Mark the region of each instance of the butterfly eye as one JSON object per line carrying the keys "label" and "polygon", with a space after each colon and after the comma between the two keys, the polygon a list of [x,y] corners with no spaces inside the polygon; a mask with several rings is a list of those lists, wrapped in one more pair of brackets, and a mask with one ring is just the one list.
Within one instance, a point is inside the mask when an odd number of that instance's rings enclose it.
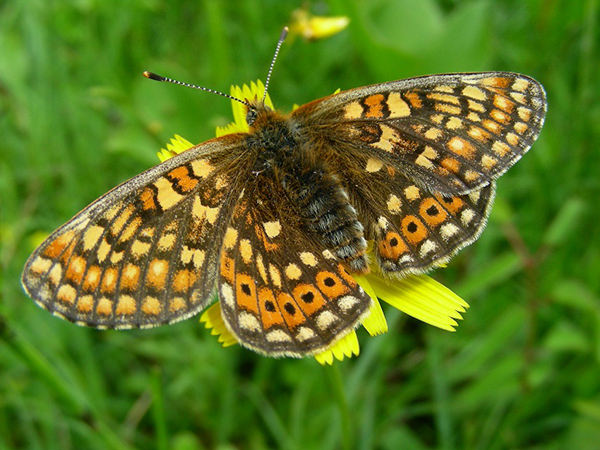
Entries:
{"label": "butterfly eye", "polygon": [[256,119],[257,115],[257,111],[254,109],[249,109],[246,116],[246,121],[249,126],[252,126]]}

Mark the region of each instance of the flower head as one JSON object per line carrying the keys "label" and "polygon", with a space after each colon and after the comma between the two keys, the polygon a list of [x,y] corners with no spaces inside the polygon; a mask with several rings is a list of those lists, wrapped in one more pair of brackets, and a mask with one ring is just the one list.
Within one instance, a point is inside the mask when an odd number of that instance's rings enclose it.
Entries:
{"label": "flower head", "polygon": [[292,20],[290,24],[290,33],[299,35],[308,40],[314,40],[326,38],[338,33],[347,27],[350,21],[348,17],[344,16],[322,16],[312,15],[306,8],[299,8],[292,13]]}
{"label": "flower head", "polygon": [[[380,272],[373,264],[368,275],[353,275],[357,282],[372,299],[373,303],[370,312],[360,323],[372,337],[388,332],[386,319],[378,299],[380,299],[407,314],[429,324],[448,331],[454,331],[458,320],[462,319],[461,314],[469,307],[467,303],[443,285],[425,275],[410,275],[400,279],[390,277]],[[339,360],[359,354],[359,345],[356,331],[352,331],[333,343],[327,350],[315,355],[316,360],[321,364],[332,364],[335,359]],[[237,339],[227,328],[221,314],[220,305],[218,301],[202,314],[200,320],[225,347],[237,344]],[[244,105],[232,100],[234,122],[216,129],[217,137],[232,133],[250,131],[246,122],[246,109]],[[231,87],[231,95],[239,99],[253,101],[264,96],[264,84],[259,80],[248,85]],[[163,150],[157,154],[162,162],[194,145],[180,136],[175,135]],[[265,104],[274,110],[271,99],[267,94]],[[372,254],[371,260],[376,260]]]}

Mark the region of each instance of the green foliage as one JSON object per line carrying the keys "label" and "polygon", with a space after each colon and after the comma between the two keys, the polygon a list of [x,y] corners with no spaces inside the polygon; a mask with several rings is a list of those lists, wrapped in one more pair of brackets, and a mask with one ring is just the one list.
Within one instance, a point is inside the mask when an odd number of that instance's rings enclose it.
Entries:
{"label": "green foliage", "polygon": [[269,94],[283,110],[345,88],[435,72],[507,69],[533,75],[546,86],[549,102],[548,120],[534,149],[499,182],[497,207],[482,238],[434,276],[462,295],[472,305],[456,334],[442,332],[388,309],[389,333],[374,339],[361,332],[362,356],[327,369],[310,360],[269,360],[236,347],[224,349],[194,320],[162,329],[128,332],[101,332],[80,328],[51,317],[26,298],[18,283],[21,266],[39,238],[67,220],[76,211],[118,183],[156,163],[155,152],[176,132],[196,143],[213,136],[215,127],[230,121],[228,100],[141,78],[144,68],[226,91],[230,85],[264,77],[280,29],[299,2],[247,1],[74,0],[61,2],[8,0],[0,4],[0,265],[0,318],[0,448],[91,449],[172,448],[176,449],[345,448],[473,448],[595,448],[600,438],[600,244],[598,202],[600,194],[600,77],[597,1],[545,2],[538,0],[466,1],[449,0],[391,1],[329,0],[310,5],[314,12],[350,16],[349,29],[325,41],[309,42],[291,38],[282,49]]}

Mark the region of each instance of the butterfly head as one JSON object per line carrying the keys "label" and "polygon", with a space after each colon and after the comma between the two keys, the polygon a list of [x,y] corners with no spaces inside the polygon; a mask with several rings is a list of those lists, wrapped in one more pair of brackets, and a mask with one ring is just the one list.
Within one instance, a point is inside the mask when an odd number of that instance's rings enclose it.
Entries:
{"label": "butterfly head", "polygon": [[265,116],[274,115],[274,111],[267,105],[262,101],[254,103],[251,103],[248,107],[245,120],[249,127],[254,127],[257,122],[258,116]]}

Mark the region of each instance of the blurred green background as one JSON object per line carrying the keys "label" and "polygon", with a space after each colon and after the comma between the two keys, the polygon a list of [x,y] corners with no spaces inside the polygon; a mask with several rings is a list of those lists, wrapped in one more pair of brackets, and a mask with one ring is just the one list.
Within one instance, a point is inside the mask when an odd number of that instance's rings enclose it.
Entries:
{"label": "blurred green background", "polygon": [[[597,0],[410,1],[338,0],[316,2],[250,1],[71,0],[6,0],[0,3],[0,188],[1,238],[0,448],[81,449],[122,449],[399,448],[487,449],[520,448],[596,448],[600,439],[600,290],[599,199],[600,65]],[[21,267],[39,239],[110,188],[158,162],[155,153],[176,132],[196,143],[214,136],[214,127],[231,121],[229,100],[147,80],[140,75],[145,69],[227,91],[230,84],[264,78],[281,27],[289,22],[293,10],[303,5],[314,14],[349,16],[348,29],[329,39],[313,42],[291,37],[283,46],[269,94],[283,111],[336,90],[435,72],[494,70],[518,71],[536,77],[547,88],[549,108],[546,124],[532,151],[501,179],[495,208],[482,238],[434,276],[472,304],[456,334],[438,330],[388,308],[389,333],[374,339],[360,331],[361,357],[323,368],[313,360],[272,360],[235,347],[223,349],[195,319],[161,329],[126,332],[89,330],[55,319],[25,297],[19,283]]]}

